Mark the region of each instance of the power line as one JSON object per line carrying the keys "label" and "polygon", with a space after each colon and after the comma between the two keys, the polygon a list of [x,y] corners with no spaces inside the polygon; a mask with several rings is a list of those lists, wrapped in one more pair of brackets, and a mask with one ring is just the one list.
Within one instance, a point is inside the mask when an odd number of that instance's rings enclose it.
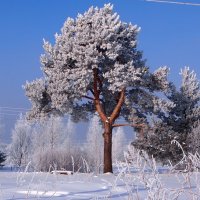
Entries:
{"label": "power line", "polygon": [[24,113],[28,111],[13,110],[0,110],[0,114],[1,112],[5,112],[8,113],[6,112],[11,113]]}
{"label": "power line", "polygon": [[4,109],[8,110],[6,109],[13,110],[29,110],[31,109],[24,108],[10,107],[6,106],[8,107],[1,107],[0,105],[0,109]]}
{"label": "power line", "polygon": [[0,106],[0,120],[3,120],[4,117],[19,117],[21,113],[22,114],[24,114],[30,109],[24,108],[15,107],[5,106]]}
{"label": "power line", "polygon": [[170,1],[162,0],[143,0],[147,2],[163,3],[174,4],[183,5],[196,6],[200,6],[200,3],[196,3],[186,2]]}
{"label": "power line", "polygon": [[16,114],[12,113],[4,113],[0,112],[0,116],[9,115],[16,116],[20,116],[20,113],[14,113]]}

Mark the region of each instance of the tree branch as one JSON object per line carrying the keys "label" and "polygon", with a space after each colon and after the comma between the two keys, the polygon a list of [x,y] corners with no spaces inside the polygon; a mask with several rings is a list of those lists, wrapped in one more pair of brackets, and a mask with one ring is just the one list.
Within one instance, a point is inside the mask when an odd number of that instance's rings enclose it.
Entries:
{"label": "tree branch", "polygon": [[[89,99],[94,101],[95,99],[95,98],[84,95],[85,96],[81,96],[84,98]],[[101,100],[100,98],[99,101],[103,102],[102,98]]]}
{"label": "tree branch", "polygon": [[125,89],[126,88],[122,89],[121,93],[120,91],[120,96],[117,104],[112,113],[110,117],[110,122],[113,123],[117,117],[118,117],[122,106],[124,102],[125,96]]}
{"label": "tree branch", "polygon": [[83,96],[83,97],[94,101],[94,98],[87,96]]}
{"label": "tree branch", "polygon": [[98,72],[96,68],[94,69],[93,69],[94,85],[93,84],[94,90],[94,94],[95,100],[94,98],[94,103],[96,110],[98,113],[102,121],[105,123],[107,122],[107,118],[100,102],[99,95],[100,95],[100,91],[98,89]]}
{"label": "tree branch", "polygon": [[90,91],[93,95],[94,97],[94,92],[91,88]]}
{"label": "tree branch", "polygon": [[143,124],[137,125],[139,124],[113,124],[112,127],[118,127],[129,126],[137,128],[140,128],[141,126],[141,128],[146,126]]}
{"label": "tree branch", "polygon": [[102,81],[99,77],[98,75],[97,80],[99,84],[99,94],[102,90],[102,85],[103,87]]}

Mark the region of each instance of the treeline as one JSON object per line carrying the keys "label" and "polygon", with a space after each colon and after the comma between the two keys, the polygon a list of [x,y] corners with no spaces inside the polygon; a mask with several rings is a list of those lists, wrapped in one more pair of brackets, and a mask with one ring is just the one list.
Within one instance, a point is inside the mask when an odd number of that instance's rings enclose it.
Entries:
{"label": "treeline", "polygon": [[[18,121],[17,121],[12,132],[12,140],[6,150],[7,157],[6,162],[9,165],[19,168],[23,168],[29,165],[29,169],[36,171],[51,171],[56,169],[61,170],[60,169],[84,172],[94,172],[99,173],[102,171],[103,161],[103,139],[102,135],[103,131],[98,117],[96,115],[91,119],[88,130],[86,142],[83,145],[76,142],[77,137],[74,124],[69,118],[67,122],[62,117],[51,117],[47,120],[40,121],[33,123],[28,122],[22,115]],[[126,139],[122,128],[118,128],[114,134],[113,141],[113,160],[123,160],[123,152],[125,149]],[[82,134],[87,134],[83,132]]]}

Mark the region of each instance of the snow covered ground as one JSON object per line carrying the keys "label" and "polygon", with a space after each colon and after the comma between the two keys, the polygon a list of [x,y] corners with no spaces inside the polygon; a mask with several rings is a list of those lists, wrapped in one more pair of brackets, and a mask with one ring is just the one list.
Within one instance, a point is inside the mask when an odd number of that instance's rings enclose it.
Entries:
{"label": "snow covered ground", "polygon": [[200,199],[200,177],[200,173],[170,173],[166,170],[159,170],[156,172],[142,172],[124,173],[123,170],[115,174],[105,174],[97,175],[90,173],[76,173],[72,175],[64,175],[47,173],[37,172],[11,172],[6,168],[0,171],[0,200],[16,200],[29,199],[33,200],[40,199],[44,200],[48,199],[55,200],[78,200],[95,199],[93,200],[102,199],[129,200],[134,199],[141,200],[145,199],[158,200],[167,199],[171,200],[176,199],[188,199],[186,200],[195,199]]}

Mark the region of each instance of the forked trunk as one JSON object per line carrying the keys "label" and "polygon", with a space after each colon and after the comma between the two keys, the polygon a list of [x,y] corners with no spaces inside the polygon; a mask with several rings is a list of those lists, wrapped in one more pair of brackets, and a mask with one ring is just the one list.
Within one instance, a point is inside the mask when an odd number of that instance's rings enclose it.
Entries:
{"label": "forked trunk", "polygon": [[110,172],[113,173],[112,164],[112,125],[109,123],[105,123],[104,128],[104,135],[103,133],[104,141],[104,173]]}
{"label": "forked trunk", "polygon": [[98,69],[94,68],[93,71],[94,81],[93,86],[93,90],[92,92],[94,96],[94,99],[93,99],[96,110],[98,113],[101,119],[104,124],[104,131],[103,135],[104,139],[104,173],[110,172],[112,173],[113,172],[112,165],[112,130],[113,126],[112,126],[114,122],[119,116],[122,105],[124,101],[125,95],[125,88],[122,88],[122,90],[119,94],[117,101],[117,103],[111,115],[110,116],[106,116],[106,113],[102,106],[102,104],[100,101],[100,95],[102,87],[102,81],[99,76],[98,73]]}

